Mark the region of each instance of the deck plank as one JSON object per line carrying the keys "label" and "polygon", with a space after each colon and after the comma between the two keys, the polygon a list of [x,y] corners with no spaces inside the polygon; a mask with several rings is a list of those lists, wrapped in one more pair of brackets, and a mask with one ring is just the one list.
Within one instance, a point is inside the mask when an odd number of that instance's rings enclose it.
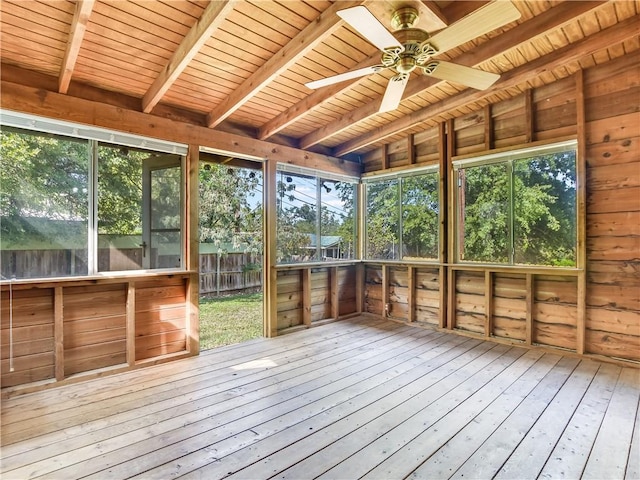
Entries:
{"label": "deck plank", "polygon": [[321,476],[328,478],[471,478],[512,477],[574,478],[587,477],[638,479],[638,461],[640,385],[640,370],[539,350],[506,345],[374,318],[366,315],[270,339],[260,339],[207,352],[197,357],[2,400],[2,478],[138,478],[142,479],[197,478],[310,478]]}

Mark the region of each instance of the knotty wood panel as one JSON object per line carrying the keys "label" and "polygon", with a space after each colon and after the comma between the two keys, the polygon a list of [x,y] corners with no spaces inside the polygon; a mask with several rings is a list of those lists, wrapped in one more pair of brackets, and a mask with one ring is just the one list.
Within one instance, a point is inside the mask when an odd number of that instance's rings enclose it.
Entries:
{"label": "knotty wood panel", "polygon": [[539,344],[560,347],[575,350],[576,346],[577,282],[576,277],[546,276],[536,276],[535,281],[533,316],[533,342]]}
{"label": "knotty wood panel", "polygon": [[415,316],[416,322],[421,323],[438,326],[440,313],[440,290],[439,268],[416,268],[415,294],[416,308]]}
{"label": "knotty wood panel", "polygon": [[146,282],[135,282],[135,303],[136,325],[135,340],[136,360],[141,360],[186,350],[186,331],[184,319],[186,318],[186,280],[182,278],[169,278]]}
{"label": "knotty wood panel", "polygon": [[126,359],[126,286],[122,284],[67,287],[63,288],[64,350],[64,376],[125,363]]}
{"label": "knotty wood panel", "polygon": [[[1,291],[0,304],[0,319],[1,325],[0,332],[1,386],[6,387],[53,378],[55,377],[54,364],[54,289],[49,289],[17,290],[12,291],[13,298],[10,302],[10,292],[6,290]],[[13,371],[10,371],[10,343],[13,339]],[[13,314],[11,319],[10,310],[11,303],[13,307]]]}
{"label": "knotty wood panel", "polygon": [[277,329],[281,330],[286,328],[303,324],[302,311],[303,306],[302,301],[302,292],[303,288],[301,274],[301,270],[282,270],[277,272]]}
{"label": "knotty wood panel", "polygon": [[321,320],[331,318],[331,282],[329,268],[311,268],[311,318],[312,322]]}
{"label": "knotty wood panel", "polygon": [[404,320],[408,320],[408,272],[406,267],[393,267],[389,269],[389,297],[388,301],[389,305],[389,310],[388,315],[391,317],[398,318]]}
{"label": "knotty wood panel", "polygon": [[338,290],[337,294],[339,301],[339,315],[345,315],[357,312],[356,301],[356,267],[354,266],[338,267]]}
{"label": "knotty wood panel", "polygon": [[640,232],[638,228],[640,216],[640,157],[639,153],[640,137],[637,102],[629,100],[638,97],[638,81],[640,67],[634,54],[585,71],[585,81],[587,149],[587,256],[590,262],[587,279],[587,303],[585,339],[587,352],[640,361]]}
{"label": "knotty wood panel", "polygon": [[384,313],[384,306],[382,300],[382,266],[368,265],[365,268],[365,303],[364,307],[366,312],[374,314],[383,315]]}
{"label": "knotty wood panel", "polygon": [[527,312],[526,297],[526,279],[525,275],[515,275],[496,273],[493,276],[492,324],[493,328],[492,335],[499,337],[510,338],[524,341],[526,337],[526,316]]}
{"label": "knotty wood panel", "polygon": [[479,333],[484,333],[485,319],[485,302],[484,298],[485,286],[484,272],[470,272],[460,271],[456,273],[455,282],[455,318],[454,327],[463,330]]}

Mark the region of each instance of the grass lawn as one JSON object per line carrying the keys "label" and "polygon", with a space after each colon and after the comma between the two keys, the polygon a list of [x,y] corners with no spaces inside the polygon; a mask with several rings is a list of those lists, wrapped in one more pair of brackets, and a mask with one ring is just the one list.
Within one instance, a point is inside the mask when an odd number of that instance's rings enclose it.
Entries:
{"label": "grass lawn", "polygon": [[233,344],[263,336],[262,311],[262,293],[257,293],[215,298],[200,298],[200,350],[205,350],[225,345]]}

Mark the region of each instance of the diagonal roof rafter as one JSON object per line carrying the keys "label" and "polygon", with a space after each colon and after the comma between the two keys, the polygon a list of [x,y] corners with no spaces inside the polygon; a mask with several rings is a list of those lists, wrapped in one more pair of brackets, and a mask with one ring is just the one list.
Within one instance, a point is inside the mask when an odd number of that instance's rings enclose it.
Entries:
{"label": "diagonal roof rafter", "polygon": [[186,35],[166,65],[145,94],[142,100],[142,111],[149,114],[152,110],[202,47],[218,28],[235,5],[237,0],[211,1],[199,18]]}
{"label": "diagonal roof rafter", "polygon": [[334,3],[285,45],[277,54],[272,57],[252,75],[243,82],[240,86],[219,105],[207,115],[207,125],[212,128],[218,125],[252,98],[266,85],[296,62],[308,52],[343,25],[342,19],[336,15],[336,11],[360,4],[360,1],[346,0]]}
{"label": "diagonal roof rafter", "polygon": [[86,31],[86,27],[96,0],[79,0],[76,5],[66,49],[61,68],[58,85],[58,89],[59,93],[67,93],[73,73],[81,45]]}

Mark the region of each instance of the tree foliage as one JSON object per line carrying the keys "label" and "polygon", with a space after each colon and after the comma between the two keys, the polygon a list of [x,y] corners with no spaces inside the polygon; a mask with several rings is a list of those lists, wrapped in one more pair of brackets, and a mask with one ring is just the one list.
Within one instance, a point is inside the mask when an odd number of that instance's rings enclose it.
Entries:
{"label": "tree foliage", "polygon": [[224,251],[229,246],[236,248],[241,247],[253,252],[262,253],[263,249],[262,236],[262,201],[257,197],[262,183],[262,172],[251,170],[232,168],[219,164],[205,164],[199,171],[199,208],[200,242],[212,243]]}

